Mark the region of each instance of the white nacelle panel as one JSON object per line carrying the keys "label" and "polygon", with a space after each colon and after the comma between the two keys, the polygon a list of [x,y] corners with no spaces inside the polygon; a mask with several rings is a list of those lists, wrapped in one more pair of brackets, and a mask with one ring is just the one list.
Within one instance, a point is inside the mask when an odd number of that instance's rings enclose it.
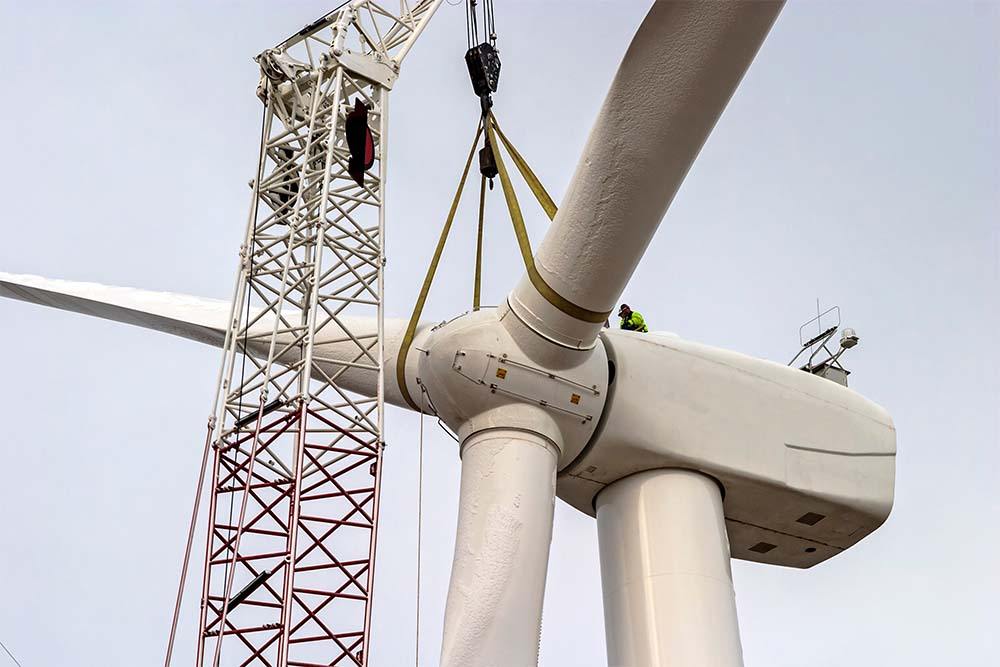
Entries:
{"label": "white nacelle panel", "polygon": [[669,336],[612,331],[601,336],[615,371],[603,417],[588,448],[559,474],[558,496],[592,516],[595,497],[606,485],[639,471],[673,467],[698,470],[716,479],[724,490],[724,507],[733,558],[808,568],[855,544],[882,524],[892,508],[895,465],[895,429],[886,411],[848,388],[797,369]]}

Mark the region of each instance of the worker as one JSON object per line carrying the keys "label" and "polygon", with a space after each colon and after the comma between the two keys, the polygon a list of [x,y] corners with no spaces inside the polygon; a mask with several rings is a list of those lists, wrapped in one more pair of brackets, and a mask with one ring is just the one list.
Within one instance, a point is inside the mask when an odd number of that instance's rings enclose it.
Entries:
{"label": "worker", "polygon": [[626,330],[644,333],[648,333],[648,329],[640,313],[632,311],[627,304],[621,304],[618,314],[621,319],[620,328]]}

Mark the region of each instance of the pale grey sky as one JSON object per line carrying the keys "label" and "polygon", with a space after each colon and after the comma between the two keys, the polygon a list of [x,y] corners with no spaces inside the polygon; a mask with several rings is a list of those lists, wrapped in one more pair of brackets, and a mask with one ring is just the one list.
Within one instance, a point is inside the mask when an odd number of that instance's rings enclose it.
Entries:
{"label": "pale grey sky", "polygon": [[[747,666],[986,665],[1000,649],[996,614],[1000,452],[1000,379],[993,353],[1000,324],[998,250],[1000,219],[1000,3],[941,2],[790,2],[680,191],[624,296],[657,329],[782,362],[794,355],[798,328],[821,302],[838,305],[863,342],[849,356],[853,388],[888,408],[898,428],[897,503],[885,526],[848,552],[805,572],[733,562]],[[0,270],[227,298],[255,159],[260,107],[252,56],[331,8],[329,2],[4,2],[0,4],[4,209]],[[149,665],[161,662],[202,438],[219,357],[215,349],[111,323],[2,300],[0,342],[7,355],[0,392],[1,446],[7,472],[0,488],[0,637],[26,667],[48,665]],[[497,114],[558,202],[611,77],[646,8],[646,2],[499,2],[496,11],[503,67]],[[392,96],[388,298],[390,315],[407,316],[453,190],[477,114],[461,57],[465,43],[461,8],[444,6],[415,49]],[[374,664],[412,665],[417,417],[391,410],[377,591]],[[606,664],[594,521],[559,502],[550,565],[540,663],[547,667],[595,667]],[[436,665],[456,516],[458,461],[455,444],[428,423],[421,665]],[[455,235],[425,314],[432,320],[466,309],[470,298],[471,213]],[[489,217],[485,301],[501,300],[521,271],[509,225],[498,205]],[[197,593],[188,596],[178,665],[191,656]],[[525,205],[534,239],[544,231],[543,217]]]}

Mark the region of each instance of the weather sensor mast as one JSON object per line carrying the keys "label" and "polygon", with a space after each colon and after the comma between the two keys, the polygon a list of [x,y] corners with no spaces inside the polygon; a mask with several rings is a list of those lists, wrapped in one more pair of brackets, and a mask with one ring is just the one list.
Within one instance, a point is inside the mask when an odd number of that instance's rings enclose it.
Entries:
{"label": "weather sensor mast", "polygon": [[[802,370],[838,383],[844,386],[848,385],[847,379],[851,372],[844,367],[840,360],[846,351],[855,347],[860,339],[853,328],[846,327],[841,330],[840,310],[839,306],[833,306],[805,323],[799,328],[800,350],[787,365],[792,366],[809,351],[805,363],[798,367]],[[828,345],[839,330],[840,332],[839,345],[836,351],[831,350]],[[812,325],[816,327],[817,333],[807,338],[806,329],[811,330]]]}
{"label": "weather sensor mast", "polygon": [[[403,60],[441,1],[402,2],[396,14],[371,1],[357,0],[335,10],[256,58],[262,72],[258,93],[264,104],[259,153],[248,222],[225,342],[215,408],[209,424],[211,479],[197,665],[218,665],[224,653],[226,664],[367,664],[383,438],[383,285],[388,96]],[[344,388],[359,373],[378,374],[377,396],[363,396]]]}

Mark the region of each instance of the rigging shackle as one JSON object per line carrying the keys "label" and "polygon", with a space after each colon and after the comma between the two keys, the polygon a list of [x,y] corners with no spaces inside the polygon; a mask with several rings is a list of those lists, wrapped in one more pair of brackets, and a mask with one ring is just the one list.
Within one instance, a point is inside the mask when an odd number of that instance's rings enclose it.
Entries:
{"label": "rigging shackle", "polygon": [[485,138],[483,147],[478,153],[480,171],[481,175],[485,178],[489,180],[489,189],[493,190],[493,180],[498,174],[498,170],[495,155],[491,144],[488,138]]}

